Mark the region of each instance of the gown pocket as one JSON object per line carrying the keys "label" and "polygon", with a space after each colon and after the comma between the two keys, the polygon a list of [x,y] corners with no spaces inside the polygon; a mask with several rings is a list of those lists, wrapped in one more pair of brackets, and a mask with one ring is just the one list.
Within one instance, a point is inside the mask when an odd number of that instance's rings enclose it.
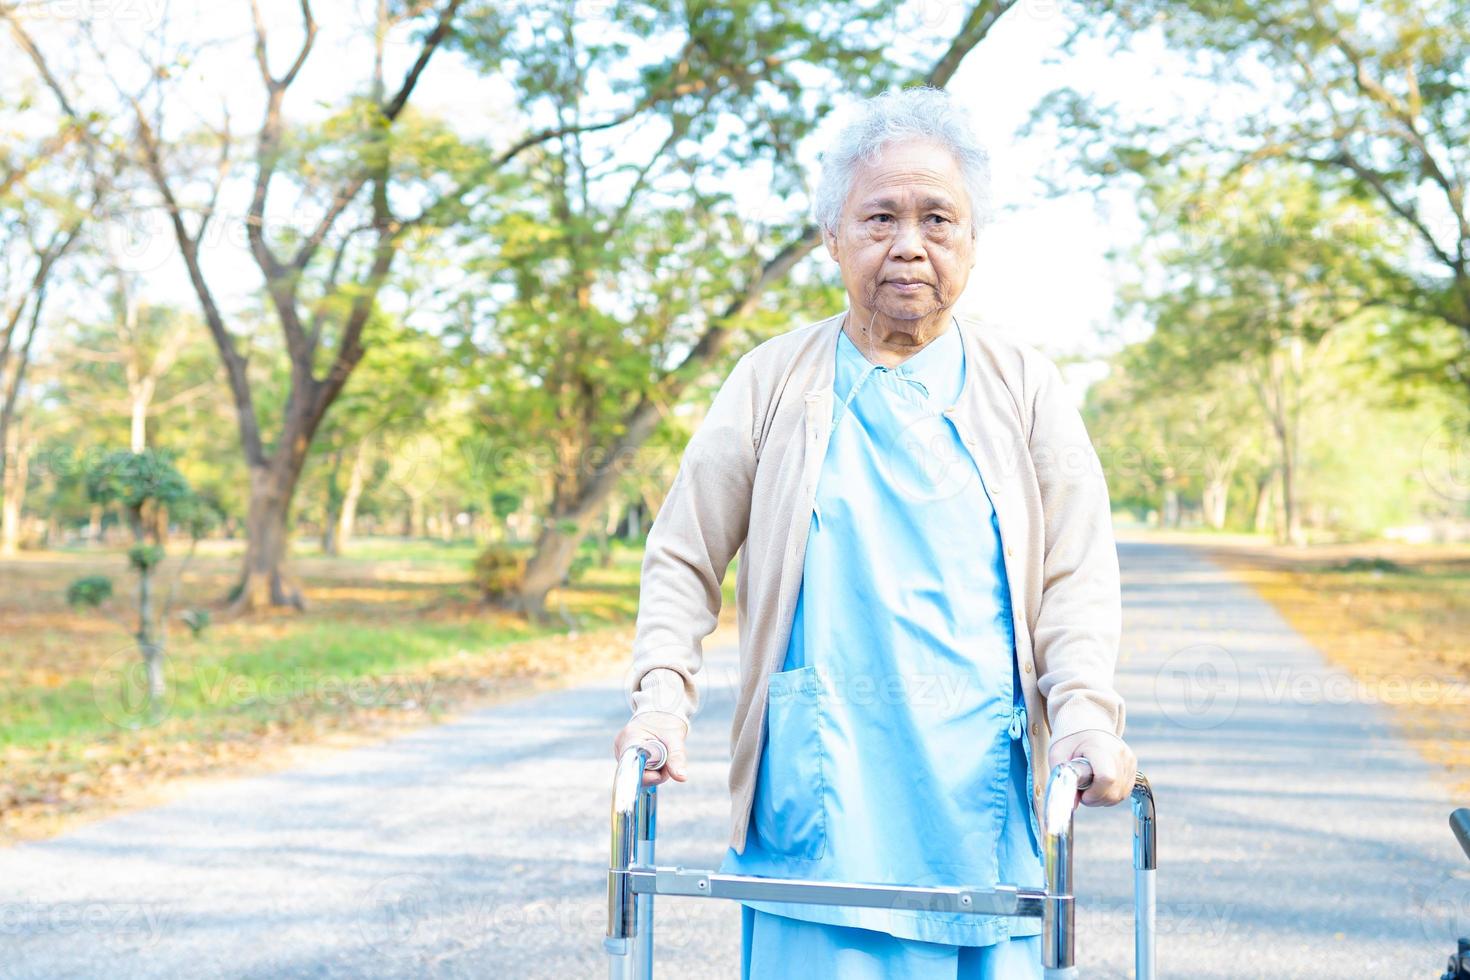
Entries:
{"label": "gown pocket", "polygon": [[825,756],[821,735],[823,696],[821,679],[814,664],[769,675],[766,742],[758,775],[753,812],[757,832],[769,851],[791,859],[814,860],[822,858],[826,848]]}

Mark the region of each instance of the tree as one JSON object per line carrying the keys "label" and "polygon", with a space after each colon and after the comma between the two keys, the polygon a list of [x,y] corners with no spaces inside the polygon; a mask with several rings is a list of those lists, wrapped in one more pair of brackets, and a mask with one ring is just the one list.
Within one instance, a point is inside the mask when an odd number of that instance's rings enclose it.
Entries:
{"label": "tree", "polygon": [[[497,289],[480,288],[465,302],[487,355],[503,365],[481,394],[496,445],[521,447],[544,462],[536,476],[545,505],[539,535],[511,604],[533,618],[543,615],[547,593],[566,579],[580,542],[600,522],[630,467],[662,466],[644,451],[652,435],[691,388],[718,375],[733,337],[761,338],[839,296],[823,277],[793,275],[821,241],[817,227],[800,218],[803,183],[795,149],[842,93],[866,94],[893,85],[925,83],[942,88],[1013,2],[978,2],[965,9],[955,34],[901,50],[884,26],[896,7],[846,2],[783,4],[748,1],[732,6],[629,6],[625,20],[594,36],[579,35],[570,7],[551,7],[541,16],[543,44],[522,52],[521,102],[543,106],[566,135],[527,155],[521,168],[522,193],[481,216],[495,249],[476,266]],[[612,73],[625,50],[613,27],[673,37],[678,56],[643,73],[653,91],[672,89],[668,98],[633,105],[621,120],[657,135],[649,150],[632,162],[614,133],[599,144],[587,133],[585,99],[593,74]],[[771,197],[755,228],[729,186],[729,174],[770,173]]]}
{"label": "tree", "polygon": [[[168,614],[174,591],[172,586],[161,600],[155,596],[155,575],[164,558],[169,516],[188,519],[195,544],[202,528],[204,514],[189,486],[167,455],[153,452],[116,452],[101,457],[86,475],[88,497],[99,505],[120,507],[134,542],[128,553],[129,564],[138,576],[137,627],[134,635],[146,670],[149,705],[160,705],[167,692],[164,670]],[[112,593],[110,581],[103,576],[90,576],[74,582],[68,590],[68,601],[75,606],[100,606]],[[191,620],[196,631],[201,620]]]}
{"label": "tree", "polygon": [[[1037,114],[1058,120],[1090,173],[1107,177],[1151,172],[1214,158],[1222,172],[1288,163],[1308,165],[1323,182],[1377,201],[1415,247],[1393,255],[1393,275],[1382,278],[1380,299],[1412,314],[1395,321],[1400,349],[1424,355],[1417,359],[1394,358],[1403,371],[1428,375],[1470,392],[1470,211],[1466,182],[1470,177],[1470,79],[1465,70],[1465,51],[1470,48],[1470,3],[1387,0],[1367,5],[1336,0],[1272,0],[1263,4],[1229,0],[1106,0],[1077,7],[1079,31],[1106,35],[1124,47],[1142,33],[1158,30],[1171,46],[1191,56],[1219,86],[1263,101],[1250,116],[1221,125],[1209,113],[1191,121],[1121,123],[1117,112],[1073,91],[1055,92]],[[1450,328],[1450,338],[1425,331],[1434,325]]]}
{"label": "tree", "polygon": [[1238,365],[1219,364],[1184,385],[1148,360],[1155,350],[1147,341],[1127,346],[1110,359],[1110,375],[1089,388],[1083,411],[1096,438],[1115,502],[1156,512],[1160,526],[1177,526],[1182,516],[1181,497],[1199,498],[1204,523],[1219,531],[1228,524],[1229,491],[1239,467],[1256,455],[1263,420]]}
{"label": "tree", "polygon": [[116,416],[126,420],[130,451],[140,454],[150,447],[149,422],[163,413],[199,400],[218,389],[212,352],[204,347],[203,328],[197,317],[172,307],[152,305],[142,298],[132,273],[114,266],[111,272],[112,288],[99,321],[76,322],[58,344],[57,356],[69,365],[59,385],[68,402],[99,417]]}
{"label": "tree", "polygon": [[92,177],[93,202],[102,185],[79,147],[75,128],[68,123],[38,142],[22,141],[15,145],[0,145],[0,512],[0,554],[13,554],[18,549],[19,521],[26,484],[26,442],[18,430],[18,417],[36,340],[43,330],[46,298],[62,260],[73,248],[90,211],[85,188]]}
{"label": "tree", "polygon": [[[286,96],[313,51],[319,28],[309,0],[300,0],[301,40],[283,71],[273,70],[267,27],[258,3],[252,2],[255,61],[266,102],[249,163],[252,190],[244,224],[250,252],[280,328],[289,379],[275,440],[264,433],[259,412],[260,394],[253,388],[239,338],[231,331],[203,261],[203,245],[233,165],[234,142],[227,117],[213,137],[218,148],[213,177],[197,200],[186,197],[187,181],[175,172],[169,132],[162,120],[175,88],[167,84],[194,55],[180,48],[170,60],[150,62],[147,83],[140,92],[116,88],[133,121],[132,133],[107,138],[89,127],[89,139],[140,166],[157,193],[220,358],[234,401],[240,438],[250,476],[246,555],[234,602],[239,611],[274,605],[302,606],[300,591],[284,575],[292,501],[312,443],[327,413],[366,352],[362,333],[388,280],[394,258],[410,234],[436,225],[464,192],[486,176],[446,144],[446,132],[405,112],[425,69],[448,36],[463,0],[410,6],[408,18],[429,24],[411,64],[395,87],[388,84],[385,48],[392,14],[382,3],[369,89],[319,130],[326,137],[315,141],[288,126],[283,107]],[[13,8],[0,7],[12,33],[69,118],[89,124]],[[272,188],[295,180],[300,199],[284,217],[270,207]],[[423,206],[407,218],[395,210],[393,191],[406,189]]]}
{"label": "tree", "polygon": [[1185,188],[1152,186],[1146,201],[1161,228],[1172,218],[1173,237],[1157,239],[1154,258],[1162,269],[1162,280],[1150,286],[1130,285],[1123,292],[1124,301],[1155,327],[1135,359],[1135,370],[1156,388],[1182,392],[1227,368],[1237,371],[1255,395],[1274,440],[1283,517],[1281,536],[1292,543],[1304,542],[1300,508],[1304,409],[1333,389],[1332,365],[1342,328],[1385,306],[1382,296],[1386,265],[1399,249],[1373,200],[1325,192],[1308,174],[1255,171],[1223,189],[1191,181]]}
{"label": "tree", "polygon": [[415,479],[436,478],[450,449],[447,434],[430,428],[430,417],[447,393],[448,360],[441,338],[409,326],[398,318],[380,314],[370,321],[365,336],[374,356],[367,358],[342,395],[341,402],[320,433],[318,452],[328,465],[320,468],[322,548],[326,554],[337,555],[351,542],[359,506],[371,483],[403,492],[416,491]]}

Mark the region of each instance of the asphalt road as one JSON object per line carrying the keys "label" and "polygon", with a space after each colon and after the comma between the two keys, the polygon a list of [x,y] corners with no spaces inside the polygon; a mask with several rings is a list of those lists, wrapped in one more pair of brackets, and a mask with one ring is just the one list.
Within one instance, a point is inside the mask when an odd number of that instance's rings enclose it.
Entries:
{"label": "asphalt road", "polygon": [[[205,784],[175,803],[106,820],[51,841],[0,850],[0,977],[455,977],[564,978],[600,976],[612,735],[626,715],[616,676],[485,710],[373,747],[341,752],[305,767],[266,776]],[[1393,732],[1386,709],[1369,701],[1258,598],[1185,546],[1123,542],[1126,636],[1117,679],[1129,705],[1128,735],[1156,789],[1160,815],[1159,964],[1164,978],[1437,978],[1457,932],[1470,935],[1470,869],[1445,826],[1451,804],[1445,784]],[[714,868],[725,849],[727,740],[735,651],[710,650],[703,711],[692,735],[691,782],[661,791],[659,863]],[[1131,976],[1130,817],[1124,807],[1078,811],[1079,958],[1085,978]],[[697,979],[738,977],[739,906],[708,899],[659,899],[657,939],[659,974]]]}

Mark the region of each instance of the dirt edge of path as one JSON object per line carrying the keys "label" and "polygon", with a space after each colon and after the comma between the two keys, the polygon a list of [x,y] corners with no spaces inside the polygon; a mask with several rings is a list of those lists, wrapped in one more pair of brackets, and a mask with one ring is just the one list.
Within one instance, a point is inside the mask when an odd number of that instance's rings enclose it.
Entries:
{"label": "dirt edge of path", "polygon": [[[1470,657],[1470,632],[1456,627],[1470,612],[1458,605],[1447,619],[1441,610],[1425,610],[1422,627],[1408,633],[1391,625],[1397,610],[1386,608],[1385,592],[1375,589],[1371,580],[1429,557],[1429,564],[1470,568],[1470,547],[1427,550],[1412,546],[1375,543],[1298,548],[1280,547],[1253,541],[1194,539],[1171,535],[1167,540],[1188,543],[1262,597],[1331,664],[1354,678],[1354,695],[1383,704],[1402,737],[1435,769],[1457,800],[1470,799]],[[1364,568],[1363,575],[1336,583],[1345,568]],[[1460,603],[1470,608],[1470,597]]]}
{"label": "dirt edge of path", "polygon": [[[630,624],[588,631],[571,638],[564,635],[532,639],[513,645],[531,652],[544,645],[554,645],[556,669],[522,676],[485,677],[453,676],[453,683],[434,686],[445,697],[431,709],[409,712],[367,708],[323,719],[304,718],[297,726],[267,726],[248,740],[232,743],[226,753],[205,760],[180,758],[177,765],[164,764],[121,780],[102,781],[96,789],[72,799],[14,807],[0,813],[0,849],[34,841],[42,841],[108,818],[176,801],[205,786],[227,780],[260,776],[310,764],[342,752],[380,744],[416,731],[451,722],[482,709],[603,677],[625,668],[635,628]],[[736,641],[734,610],[728,610],[704,643],[706,649]],[[449,658],[424,665],[416,675],[428,678],[465,674],[465,662]],[[612,761],[611,744],[615,732],[608,731],[609,765]]]}

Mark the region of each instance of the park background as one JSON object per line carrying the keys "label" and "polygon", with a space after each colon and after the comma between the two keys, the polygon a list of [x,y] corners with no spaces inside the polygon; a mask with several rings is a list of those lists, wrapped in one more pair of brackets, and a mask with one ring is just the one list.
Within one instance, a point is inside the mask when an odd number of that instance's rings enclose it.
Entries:
{"label": "park background", "polygon": [[472,0],[233,4],[0,2],[0,438],[4,447],[0,574],[0,840],[32,841],[175,792],[190,778],[271,769],[310,747],[368,742],[620,664],[630,650],[642,543],[701,413],[735,358],[765,338],[841,310],[842,288],[808,215],[819,150],[852,101],[897,85],[942,85],[967,107],[993,158],[995,211],[960,309],[1062,364],[1106,471],[1120,534],[1199,547],[1267,599],[1368,697],[1389,706],[1400,731],[1462,797],[1470,782],[1470,253],[1470,5],[1460,2],[937,0],[485,3]]}

